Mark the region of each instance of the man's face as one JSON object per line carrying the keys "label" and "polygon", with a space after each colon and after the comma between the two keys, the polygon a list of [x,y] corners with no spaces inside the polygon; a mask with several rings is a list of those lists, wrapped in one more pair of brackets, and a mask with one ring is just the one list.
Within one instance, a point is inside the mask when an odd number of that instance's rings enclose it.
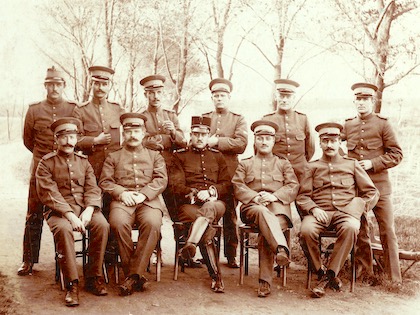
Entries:
{"label": "man's face", "polygon": [[134,128],[126,129],[123,131],[123,135],[124,141],[128,145],[132,147],[136,147],[140,146],[144,137],[145,133],[144,128],[140,127],[141,128]]}
{"label": "man's face", "polygon": [[220,91],[215,91],[217,92],[213,92],[211,97],[214,105],[216,109],[225,109],[228,107],[230,99],[230,94],[226,92]]}
{"label": "man's face", "polygon": [[94,97],[101,100],[102,99],[106,98],[109,92],[110,87],[110,83],[107,81],[98,81],[94,80],[93,83],[92,90],[93,88],[93,93]]}
{"label": "man's face", "polygon": [[62,152],[66,154],[70,154],[74,152],[74,149],[77,142],[77,134],[64,134],[60,135],[55,135],[58,149],[58,151]]}
{"label": "man's face", "polygon": [[273,147],[275,143],[275,137],[270,135],[256,135],[255,138],[254,145],[257,152],[258,153],[264,155],[270,154],[272,151]]}
{"label": "man's face", "polygon": [[339,154],[339,150],[341,141],[339,137],[340,136],[321,136],[320,141],[320,145],[322,150],[324,154],[325,155],[329,157],[333,157]]}
{"label": "man's face", "polygon": [[295,94],[291,93],[283,93],[279,91],[276,92],[277,110],[285,110],[285,111],[290,109],[293,107],[293,103],[295,98]]}
{"label": "man's face", "polygon": [[200,132],[192,131],[190,135],[191,141],[191,145],[196,148],[198,149],[202,149],[205,148],[208,142],[209,134],[209,132]]}
{"label": "man's face", "polygon": [[367,115],[373,112],[374,101],[373,97],[369,96],[355,96],[354,103],[359,114],[362,115]]}
{"label": "man's face", "polygon": [[155,107],[159,107],[161,106],[161,102],[163,98],[164,94],[164,89],[162,86],[161,88],[157,88],[152,90],[145,91],[145,96],[147,99],[149,105]]}
{"label": "man's face", "polygon": [[56,100],[61,99],[65,86],[65,82],[48,82],[43,85],[45,86],[47,93],[47,98],[51,100]]}

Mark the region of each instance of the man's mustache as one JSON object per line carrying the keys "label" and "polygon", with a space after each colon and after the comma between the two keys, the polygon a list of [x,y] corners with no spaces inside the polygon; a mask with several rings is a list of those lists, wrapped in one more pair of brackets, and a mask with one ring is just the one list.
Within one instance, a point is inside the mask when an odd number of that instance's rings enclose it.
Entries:
{"label": "man's mustache", "polygon": [[139,141],[139,139],[132,137],[129,139],[127,140],[129,141]]}
{"label": "man's mustache", "polygon": [[68,144],[63,146],[66,148],[73,148],[76,146]]}

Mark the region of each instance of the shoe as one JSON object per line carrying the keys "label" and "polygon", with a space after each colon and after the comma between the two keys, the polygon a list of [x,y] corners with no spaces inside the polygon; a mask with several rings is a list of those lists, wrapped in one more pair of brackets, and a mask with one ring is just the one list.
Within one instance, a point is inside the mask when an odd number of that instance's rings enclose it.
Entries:
{"label": "shoe", "polygon": [[342,281],[337,277],[335,277],[331,279],[329,283],[329,287],[333,290],[337,292],[341,292],[342,285]]}
{"label": "shoe", "polygon": [[138,281],[132,277],[130,276],[131,277],[127,277],[121,285],[119,285],[119,295],[122,296],[127,296],[132,294],[133,290],[136,285]]}
{"label": "shoe", "polygon": [[321,265],[321,267],[317,272],[317,280],[320,281],[324,275],[326,275],[327,268],[323,265]]}
{"label": "shoe", "polygon": [[269,296],[271,292],[270,284],[267,282],[263,280],[260,280],[259,283],[258,293],[258,297],[259,297],[263,298]]}
{"label": "shoe", "polygon": [[91,278],[87,278],[85,286],[86,291],[88,291],[98,296],[104,296],[108,294],[108,293],[105,286],[105,282],[103,278],[101,277],[89,277]]}
{"label": "shoe", "polygon": [[149,285],[148,279],[143,276],[140,277],[140,278],[133,287],[135,291],[142,292],[146,290]]}
{"label": "shoe", "polygon": [[224,284],[222,278],[220,274],[218,274],[212,278],[211,289],[216,293],[224,293]]}
{"label": "shoe", "polygon": [[236,261],[236,257],[228,257],[227,259],[228,263],[227,261],[227,266],[230,268],[238,268],[240,267],[238,263]]}
{"label": "shoe", "polygon": [[329,286],[330,280],[330,278],[326,275],[324,275],[315,288],[312,289],[312,297],[315,298],[320,298],[324,296],[325,294],[325,288]]}
{"label": "shoe", "polygon": [[290,262],[290,260],[287,254],[285,249],[283,248],[279,248],[275,258],[276,262],[279,266],[287,266]]}
{"label": "shoe", "polygon": [[32,274],[32,271],[33,263],[26,261],[25,260],[19,268],[17,272],[17,273],[19,276],[23,276]]}
{"label": "shoe", "polygon": [[68,285],[66,293],[65,300],[66,306],[70,307],[74,307],[79,305],[79,292],[78,283],[76,282],[70,282]]}
{"label": "shoe", "polygon": [[187,243],[182,249],[181,247],[180,254],[181,258],[184,260],[192,259],[195,255],[196,251],[196,245],[192,243]]}

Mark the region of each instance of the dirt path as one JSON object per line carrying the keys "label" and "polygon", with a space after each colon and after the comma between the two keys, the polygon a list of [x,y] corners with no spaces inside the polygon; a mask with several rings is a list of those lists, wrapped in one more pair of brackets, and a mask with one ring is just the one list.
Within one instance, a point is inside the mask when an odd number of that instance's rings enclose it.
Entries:
{"label": "dirt path", "polygon": [[[154,268],[149,276],[150,286],[146,292],[137,293],[127,297],[118,296],[114,280],[108,285],[109,295],[105,297],[96,297],[82,290],[80,295],[81,305],[73,309],[66,308],[63,303],[64,294],[54,280],[54,248],[50,231],[45,224],[44,228],[40,259],[32,276],[20,277],[15,274],[21,260],[22,238],[26,208],[27,184],[21,180],[22,166],[27,166],[30,156],[23,153],[23,146],[15,144],[0,145],[0,159],[3,171],[0,186],[1,213],[0,228],[1,245],[0,250],[0,314],[57,314],[63,312],[70,314],[227,314],[386,314],[420,314],[420,299],[385,292],[380,288],[372,288],[357,282],[354,294],[349,292],[349,283],[344,281],[344,292],[338,293],[331,292],[323,299],[311,299],[305,287],[306,275],[305,267],[292,264],[288,274],[286,288],[281,287],[279,279],[275,279],[271,297],[263,299],[256,298],[258,280],[257,251],[251,251],[250,262],[250,273],[241,287],[238,283],[239,271],[222,267],[226,290],[225,294],[214,294],[209,287],[210,282],[206,269],[187,269],[185,274],[180,273],[178,281],[172,280],[173,274],[174,242],[171,221],[165,218],[162,230],[163,263],[161,282],[157,283],[155,279]],[[220,262],[225,262],[223,257]]]}

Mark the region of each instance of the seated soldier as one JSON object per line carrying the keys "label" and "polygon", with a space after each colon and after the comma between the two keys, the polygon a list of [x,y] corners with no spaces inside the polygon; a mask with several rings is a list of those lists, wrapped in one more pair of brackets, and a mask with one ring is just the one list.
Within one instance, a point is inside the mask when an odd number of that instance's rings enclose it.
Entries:
{"label": "seated soldier", "polygon": [[257,226],[260,233],[258,248],[259,252],[259,282],[258,297],[265,297],[271,293],[273,257],[275,256],[276,263],[280,266],[288,265],[290,252],[283,231],[292,226],[290,204],[295,200],[299,187],[297,178],[289,161],[274,155],[272,151],[275,141],[275,134],[278,128],[275,122],[260,120],[252,123],[251,128],[255,136],[254,147],[257,155],[241,161],[232,180],[236,199],[242,203],[241,210],[241,219],[245,223]]}
{"label": "seated soldier", "polygon": [[[312,265],[320,278],[320,282],[312,291],[312,297],[324,297],[326,288],[340,290],[341,282],[337,276],[343,266],[355,243],[359,232],[361,215],[374,207],[378,199],[379,194],[372,181],[356,160],[351,158],[343,157],[339,154],[340,142],[340,133],[343,127],[336,123],[322,123],[315,128],[320,137],[320,145],[324,155],[318,160],[310,162],[304,174],[299,193],[296,201],[304,216],[301,227],[301,241],[304,251],[310,258]],[[321,263],[318,241],[319,232],[332,229],[336,231],[338,236],[328,266],[324,267]]]}
{"label": "seated soldier", "polygon": [[[112,230],[116,236],[123,269],[126,279],[119,287],[121,296],[130,295],[134,290],[139,291],[143,290],[147,281],[144,275],[152,254],[160,238],[163,212],[163,206],[158,197],[163,192],[167,185],[167,173],[164,160],[158,151],[149,150],[143,147],[142,142],[145,132],[145,123],[147,119],[144,115],[137,113],[124,113],[120,118],[123,129],[124,144],[121,149],[111,153],[106,159],[102,171],[99,184],[102,189],[111,195],[113,199],[111,203],[109,220]],[[139,232],[137,245],[135,250],[131,234],[133,225],[137,225]]]}
{"label": "seated soldier", "polygon": [[211,287],[214,292],[219,293],[224,292],[224,286],[219,266],[218,252],[213,241],[216,231],[210,224],[218,222],[225,212],[226,208],[225,199],[231,191],[230,179],[223,155],[218,151],[207,146],[208,142],[211,118],[195,116],[192,118],[191,135],[191,144],[189,148],[177,150],[174,154],[173,163],[170,174],[170,185],[179,205],[178,217],[181,222],[189,223],[193,221],[186,244],[181,250],[181,258],[186,260],[194,257],[198,244],[212,279]]}
{"label": "seated soldier", "polygon": [[51,125],[58,148],[57,152],[53,152],[44,156],[38,165],[36,172],[37,191],[41,201],[46,207],[44,215],[53,234],[59,265],[63,273],[67,288],[65,300],[67,306],[79,306],[78,285],[79,278],[77,270],[73,231],[85,233],[87,227],[90,231],[89,235],[88,264],[86,270],[86,289],[97,295],[108,295],[104,283],[102,264],[109,233],[109,225],[101,211],[101,189],[97,186],[94,171],[86,156],[73,151],[77,141],[78,127],[80,123],[76,118],[66,117],[58,120]]}

